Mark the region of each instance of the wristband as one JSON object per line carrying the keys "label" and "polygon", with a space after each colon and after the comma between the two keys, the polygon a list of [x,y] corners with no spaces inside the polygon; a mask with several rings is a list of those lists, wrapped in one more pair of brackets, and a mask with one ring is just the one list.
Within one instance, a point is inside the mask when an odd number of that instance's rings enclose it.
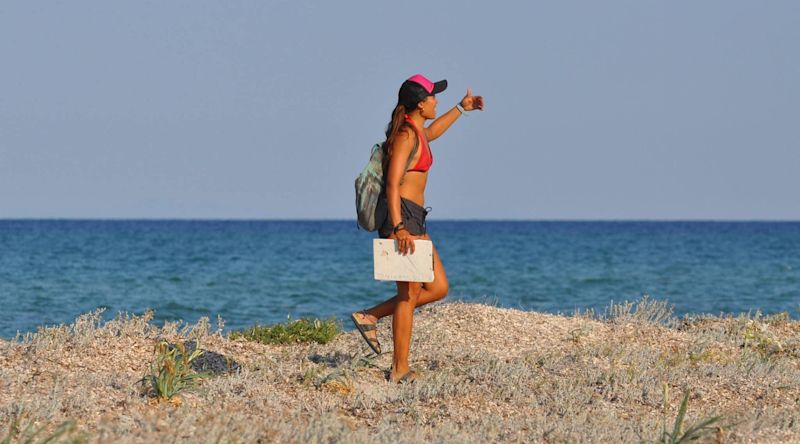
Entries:
{"label": "wristband", "polygon": [[400,229],[404,229],[405,227],[404,223],[402,222],[399,223],[393,227],[393,233],[396,234]]}
{"label": "wristband", "polygon": [[455,106],[462,115],[466,114],[466,110],[460,105],[460,103]]}

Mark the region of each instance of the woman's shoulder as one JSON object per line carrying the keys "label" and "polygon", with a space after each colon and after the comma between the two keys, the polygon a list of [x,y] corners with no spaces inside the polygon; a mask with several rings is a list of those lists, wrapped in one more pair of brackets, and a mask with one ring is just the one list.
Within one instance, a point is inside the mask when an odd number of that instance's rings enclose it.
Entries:
{"label": "woman's shoulder", "polygon": [[398,135],[402,135],[405,137],[410,137],[414,136],[416,132],[414,128],[410,125],[407,123],[405,123],[400,127]]}
{"label": "woman's shoulder", "polygon": [[391,143],[391,147],[390,156],[397,154],[401,156],[407,156],[413,150],[415,143],[415,138],[413,130],[400,129]]}
{"label": "woman's shoulder", "polygon": [[399,130],[397,134],[395,139],[395,143],[402,144],[413,144],[414,140],[415,140],[416,134],[413,128],[408,125],[403,125]]}

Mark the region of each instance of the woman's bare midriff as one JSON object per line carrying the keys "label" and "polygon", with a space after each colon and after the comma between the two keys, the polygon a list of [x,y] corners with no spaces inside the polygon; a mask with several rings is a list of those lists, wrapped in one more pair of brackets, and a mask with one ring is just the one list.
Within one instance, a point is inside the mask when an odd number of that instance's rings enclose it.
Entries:
{"label": "woman's bare midriff", "polygon": [[399,188],[400,194],[401,197],[412,201],[424,207],[424,193],[428,176],[428,172],[411,171],[406,173]]}

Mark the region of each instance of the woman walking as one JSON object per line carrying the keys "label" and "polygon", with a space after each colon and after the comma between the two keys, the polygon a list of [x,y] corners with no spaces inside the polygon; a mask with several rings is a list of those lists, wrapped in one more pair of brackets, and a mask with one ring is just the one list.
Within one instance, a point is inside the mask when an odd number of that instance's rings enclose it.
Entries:
{"label": "woman walking", "polygon": [[[398,100],[386,132],[386,140],[383,145],[385,156],[386,197],[389,215],[379,231],[380,238],[395,239],[402,254],[413,253],[415,239],[432,240],[426,231],[425,221],[427,213],[424,196],[429,170],[433,162],[433,156],[428,143],[440,137],[463,113],[476,109],[483,110],[483,97],[473,96],[469,88],[459,104],[437,118],[437,100],[435,95],[447,89],[447,80],[442,80],[435,83],[418,74],[411,77],[402,84],[398,94]],[[376,326],[378,319],[391,315],[394,349],[392,370],[389,378],[391,382],[412,382],[416,375],[409,367],[408,358],[412,329],[414,308],[445,298],[448,291],[447,277],[439,255],[434,246],[433,250],[434,270],[434,281],[429,283],[409,282],[397,282],[397,295],[367,310],[353,313],[351,317],[356,327],[375,353],[382,353],[377,337]],[[409,159],[416,145],[417,149],[413,158]],[[425,126],[426,121],[435,119],[429,126]]]}

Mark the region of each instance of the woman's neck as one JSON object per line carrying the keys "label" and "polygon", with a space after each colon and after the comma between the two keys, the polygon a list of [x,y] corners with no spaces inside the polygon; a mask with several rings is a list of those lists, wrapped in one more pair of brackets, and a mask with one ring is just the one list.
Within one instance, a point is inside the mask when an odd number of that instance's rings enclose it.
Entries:
{"label": "woman's neck", "polygon": [[408,119],[412,121],[417,127],[418,128],[423,128],[426,119],[418,112],[413,112],[409,114],[408,115]]}

